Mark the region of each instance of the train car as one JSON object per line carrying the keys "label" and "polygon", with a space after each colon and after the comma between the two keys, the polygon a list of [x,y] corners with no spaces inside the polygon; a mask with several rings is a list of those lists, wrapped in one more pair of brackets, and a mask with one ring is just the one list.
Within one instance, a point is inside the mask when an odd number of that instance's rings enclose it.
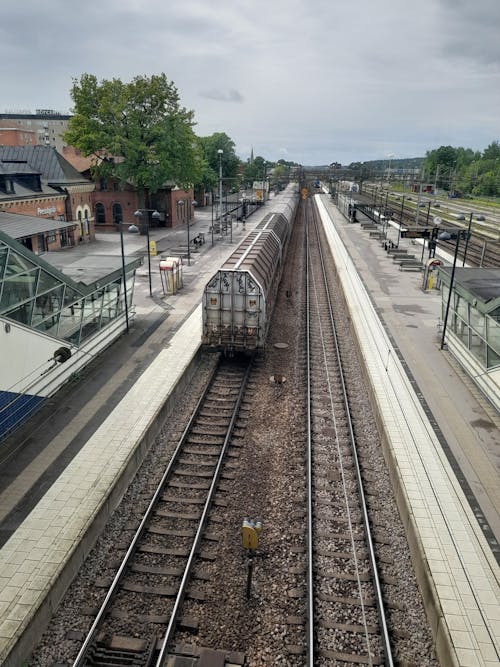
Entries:
{"label": "train car", "polygon": [[319,188],[320,186],[320,180],[317,178],[316,177],[313,181],[313,187],[315,188]]}
{"label": "train car", "polygon": [[204,290],[202,303],[203,319],[202,344],[206,347],[221,350],[229,354],[240,352],[256,352],[264,348],[283,268],[289,239],[298,203],[298,187],[293,184],[273,200],[273,209],[242,242],[208,282]]}
{"label": "train car", "polygon": [[356,182],[350,181],[341,181],[340,184],[340,190],[345,192],[346,191],[355,193],[359,193],[359,186]]}

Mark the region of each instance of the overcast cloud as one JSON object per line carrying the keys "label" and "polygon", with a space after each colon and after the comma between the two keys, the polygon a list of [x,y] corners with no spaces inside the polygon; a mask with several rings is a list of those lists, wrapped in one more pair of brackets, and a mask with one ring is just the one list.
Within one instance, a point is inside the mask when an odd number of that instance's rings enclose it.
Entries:
{"label": "overcast cloud", "polygon": [[310,164],[382,159],[392,152],[396,157],[413,157],[444,144],[483,149],[492,141],[500,139],[500,0],[423,0],[411,3],[400,0],[314,0],[253,0],[204,0],[85,0],[26,0],[4,6],[0,28],[0,110],[49,108],[67,112],[71,109],[70,90],[72,79],[88,71],[100,79],[116,77],[129,81],[134,75],[164,72],[177,87],[183,105],[194,110],[199,136],[225,131],[234,141],[239,156],[246,159],[251,151],[272,160],[285,159]]}

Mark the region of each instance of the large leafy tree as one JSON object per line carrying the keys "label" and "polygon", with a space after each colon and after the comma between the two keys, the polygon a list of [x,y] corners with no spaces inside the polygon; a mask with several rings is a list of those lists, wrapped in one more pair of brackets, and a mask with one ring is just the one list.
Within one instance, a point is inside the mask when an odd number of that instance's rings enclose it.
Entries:
{"label": "large leafy tree", "polygon": [[457,189],[465,194],[495,196],[500,193],[500,146],[498,141],[493,141],[482,153],[471,149],[461,147],[443,146],[427,152],[425,166],[430,178],[434,178],[437,186],[449,189]]}
{"label": "large leafy tree", "polygon": [[269,171],[269,165],[272,164],[268,162],[261,156],[256,156],[253,161],[248,160],[244,167],[243,174],[243,179],[246,186],[250,188],[254,181],[262,180],[264,177],[264,173]]}
{"label": "large leafy tree", "polygon": [[173,83],[168,81],[165,74],[135,77],[130,83],[116,79],[98,81],[94,75],[84,73],[79,80],[74,78],[71,94],[74,105],[73,114],[64,137],[67,142],[78,149],[86,156],[94,154],[100,158],[96,162],[95,171],[98,176],[114,176],[124,183],[129,181],[137,187],[140,206],[148,206],[149,193],[155,192],[167,181],[173,181],[182,187],[187,187],[198,181],[203,169],[203,161],[193,129],[194,124],[193,113],[180,105],[178,92]]}
{"label": "large leafy tree", "polygon": [[[208,136],[199,138],[199,142],[201,147],[205,165],[204,171],[200,182],[204,185],[205,189],[209,190],[215,188],[219,178],[219,159],[222,167],[224,190],[231,189],[236,185],[237,181],[238,170],[240,162],[235,152],[235,145],[232,139],[224,133],[220,132]],[[219,158],[219,149],[223,151]]]}
{"label": "large leafy tree", "polygon": [[428,180],[437,177],[436,187],[444,187],[446,183],[450,181],[450,177],[457,164],[457,149],[451,146],[440,146],[440,147],[426,153],[426,158],[424,167],[424,171]]}
{"label": "large leafy tree", "polygon": [[498,141],[494,141],[488,145],[488,146],[484,151],[482,157],[486,160],[491,160],[500,159],[500,145]]}

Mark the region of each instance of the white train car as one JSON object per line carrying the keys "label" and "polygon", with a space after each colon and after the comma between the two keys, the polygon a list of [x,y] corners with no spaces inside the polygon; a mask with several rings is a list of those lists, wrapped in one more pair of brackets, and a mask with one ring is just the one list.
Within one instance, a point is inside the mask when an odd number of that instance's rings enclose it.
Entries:
{"label": "white train car", "polygon": [[359,193],[359,186],[356,182],[352,181],[340,181],[339,186],[340,184],[340,188],[339,188],[342,192],[346,192]]}
{"label": "white train car", "polygon": [[208,282],[205,288],[202,301],[203,317],[202,345],[228,353],[243,352],[254,352],[264,348],[267,334],[283,269],[289,239],[298,203],[298,189],[296,184],[292,184],[273,200],[273,209],[243,241]]}

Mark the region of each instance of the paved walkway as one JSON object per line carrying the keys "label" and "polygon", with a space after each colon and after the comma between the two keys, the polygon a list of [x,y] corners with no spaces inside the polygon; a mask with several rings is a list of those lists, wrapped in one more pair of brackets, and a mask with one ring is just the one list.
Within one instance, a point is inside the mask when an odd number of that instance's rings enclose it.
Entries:
{"label": "paved walkway", "polygon": [[[6,541],[89,439],[163,348],[167,339],[172,336],[200,302],[204,286],[211,275],[248,231],[271,209],[272,202],[250,216],[245,226],[240,222],[234,224],[233,236],[214,234],[212,246],[211,210],[196,209],[194,222],[190,227],[190,238],[204,232],[206,241],[196,252],[192,251],[190,264],[184,263],[184,287],[176,295],[164,295],[159,270],[160,256],[173,254],[187,247],[187,231],[185,227],[174,229],[157,228],[150,231],[150,238],[157,243],[158,255],[151,258],[152,298],[149,293],[149,276],[147,258],[147,237],[134,234],[124,234],[125,255],[144,254],[144,265],[137,270],[133,311],[135,315],[131,321],[130,333],[123,336],[81,372],[74,382],[67,385],[45,403],[44,407],[24,425],[3,442],[0,451],[0,547]],[[91,251],[93,255],[110,256],[121,255],[119,234],[98,234],[95,244],[69,250],[67,260],[78,262],[84,253]]]}
{"label": "paved walkway", "polygon": [[[357,224],[350,224],[332,203],[330,197],[322,197],[332,217],[381,318],[400,351],[405,362],[432,414],[434,425],[442,433],[441,441],[453,468],[479,520],[484,526],[484,531],[499,560],[500,524],[500,419],[498,414],[449,352],[440,350],[441,330],[439,325],[441,316],[441,296],[438,290],[422,291],[422,273],[400,272],[377,240],[372,238]],[[415,251],[409,240],[403,239],[400,244]],[[417,246],[417,255],[421,256],[421,247]],[[397,230],[391,230],[393,234],[397,237]]]}
{"label": "paved walkway", "polygon": [[[160,256],[170,254],[187,246],[187,229],[151,229],[150,238],[157,243],[158,255],[151,258],[152,298],[149,294],[149,278],[147,260],[137,272],[134,300],[135,315],[129,336],[124,336],[83,371],[78,381],[65,387],[57,396],[48,400],[45,408],[3,444],[0,456],[0,545],[4,541],[57,477],[61,469],[74,456],[161,349],[166,336],[171,336],[199,302],[203,285],[231,248],[231,237],[214,234],[212,246],[211,210],[198,209],[190,229],[190,237],[204,232],[206,242],[184,267],[184,288],[176,296],[163,295],[159,271]],[[324,197],[339,225],[343,239],[387,327],[394,338],[450,449],[457,473],[477,498],[483,514],[496,538],[500,542],[500,421],[498,415],[448,352],[439,350],[441,301],[438,291],[424,292],[420,289],[421,274],[400,272],[377,242],[355,224],[350,224]],[[119,234],[100,234],[92,248],[93,254],[116,255],[121,254]],[[145,236],[125,234],[125,254],[146,253],[147,243]],[[247,232],[239,222],[233,229],[233,246]],[[253,228],[259,218],[259,210],[246,222],[247,229]],[[77,248],[74,257],[86,248]]]}

